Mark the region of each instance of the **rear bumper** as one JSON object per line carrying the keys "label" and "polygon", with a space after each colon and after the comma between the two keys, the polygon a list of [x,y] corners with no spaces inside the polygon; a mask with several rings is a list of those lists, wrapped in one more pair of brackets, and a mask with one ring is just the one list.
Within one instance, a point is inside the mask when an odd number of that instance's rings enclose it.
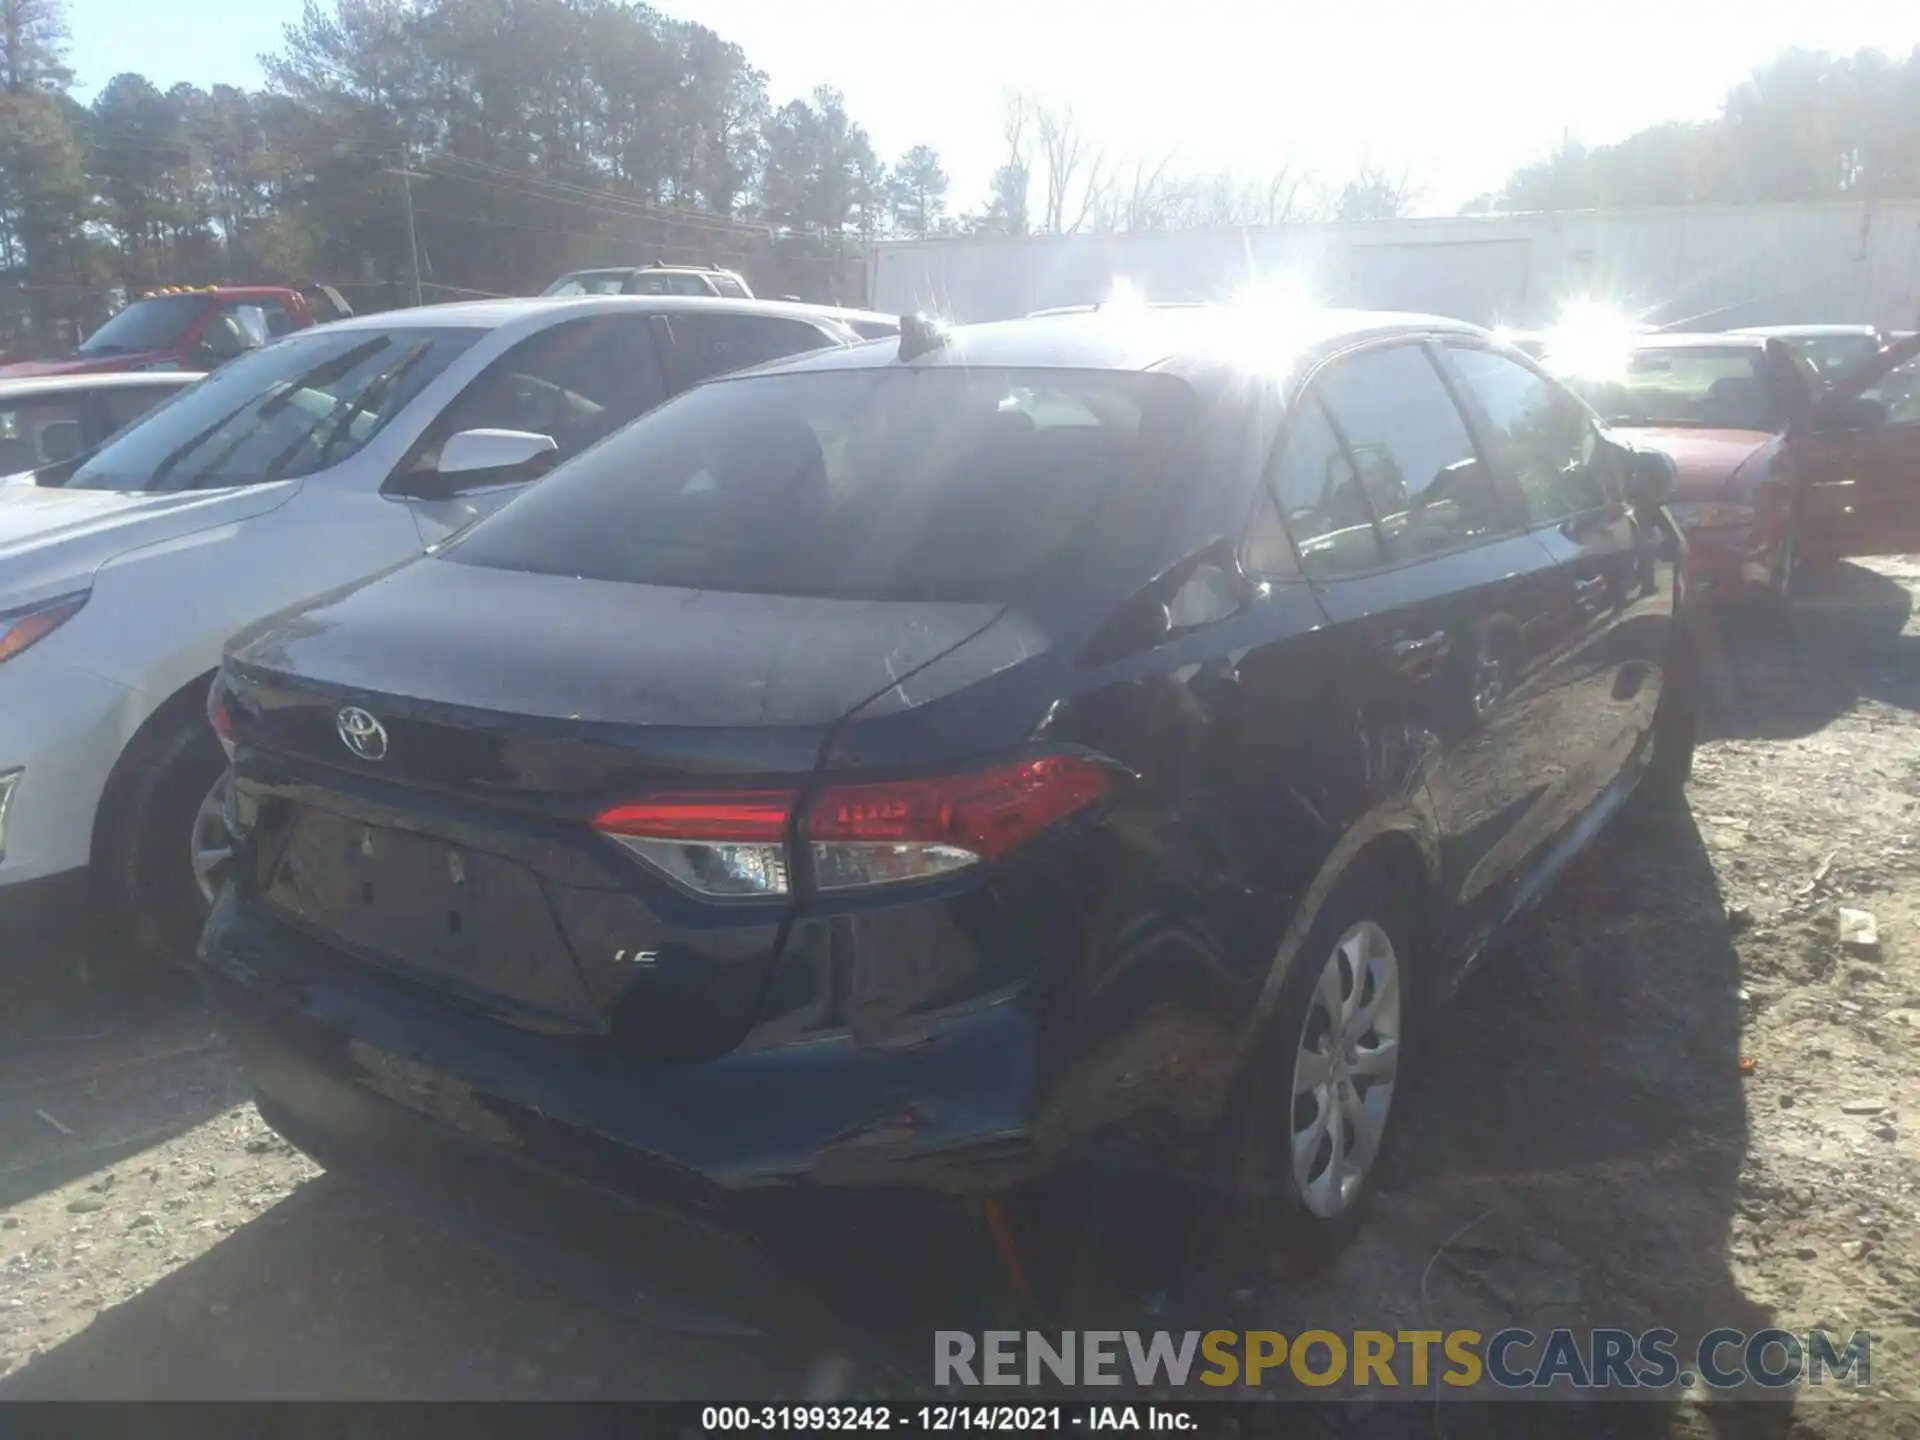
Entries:
{"label": "rear bumper", "polygon": [[[914,1049],[890,1050],[834,1038],[683,1065],[642,1063],[522,1030],[457,1009],[347,960],[312,938],[226,899],[215,910],[202,941],[206,986],[223,1029],[245,1064],[264,1115],[293,1142],[325,1163],[399,1185],[464,1222],[554,1255],[586,1245],[589,1270],[610,1265],[614,1237],[653,1229],[665,1239],[643,1248],[694,1274],[644,1281],[648,1294],[690,1290],[695,1328],[762,1327],[761,1315],[787,1308],[771,1297],[765,1252],[781,1250],[793,1227],[824,1204],[842,1215],[872,1205],[898,1212],[901,1191],[918,1192],[938,1215],[953,1194],[1001,1188],[1027,1175],[1036,1029],[1026,1009],[1013,1003],[979,1007],[925,1030]],[[745,1285],[716,1285],[720,1273],[747,1276]],[[565,1217],[559,1226],[531,1223],[549,1214]]]}

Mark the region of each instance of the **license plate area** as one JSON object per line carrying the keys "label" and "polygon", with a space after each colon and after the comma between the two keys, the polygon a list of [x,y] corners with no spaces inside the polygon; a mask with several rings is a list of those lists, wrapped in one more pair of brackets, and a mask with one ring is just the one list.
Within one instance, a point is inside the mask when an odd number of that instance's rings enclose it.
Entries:
{"label": "license plate area", "polygon": [[297,817],[267,889],[267,901],[364,956],[418,979],[485,1000],[506,999],[533,1018],[581,1029],[604,1029],[603,1017],[579,977],[569,946],[554,920],[542,885],[528,869],[510,859],[429,836],[306,808]]}

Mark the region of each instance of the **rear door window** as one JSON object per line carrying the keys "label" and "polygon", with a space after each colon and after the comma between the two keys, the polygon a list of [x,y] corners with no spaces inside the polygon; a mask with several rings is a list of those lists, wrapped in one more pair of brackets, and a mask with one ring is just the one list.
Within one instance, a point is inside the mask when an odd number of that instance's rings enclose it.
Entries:
{"label": "rear door window", "polygon": [[1423,347],[1413,343],[1370,351],[1337,363],[1315,386],[1331,420],[1342,436],[1390,560],[1399,563],[1483,542],[1504,531],[1496,486],[1477,454],[1465,422]]}
{"label": "rear door window", "polygon": [[1325,578],[1377,569],[1384,561],[1384,554],[1358,474],[1330,421],[1318,393],[1310,393],[1298,404],[1269,469],[1268,485],[1298,549],[1302,569],[1312,578]]}
{"label": "rear door window", "polygon": [[809,322],[773,316],[729,314],[678,314],[653,316],[670,388],[677,391],[722,373],[798,353],[828,347],[835,342],[819,328]]}
{"label": "rear door window", "polygon": [[1098,505],[1165,473],[1193,402],[1186,382],[1161,374],[955,369],[859,369],[750,376],[702,386],[670,402],[548,478],[444,553],[462,563],[642,584],[825,597],[1007,600],[1044,573],[1088,530]]}

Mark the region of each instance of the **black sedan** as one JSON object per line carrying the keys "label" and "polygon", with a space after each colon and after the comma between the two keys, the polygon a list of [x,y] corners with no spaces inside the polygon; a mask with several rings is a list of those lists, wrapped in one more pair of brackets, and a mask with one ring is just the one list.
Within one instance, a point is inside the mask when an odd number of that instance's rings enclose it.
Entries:
{"label": "black sedan", "polygon": [[564,1213],[570,1240],[599,1245],[644,1211],[684,1254],[877,1196],[1016,1196],[1083,1163],[1221,1182],[1192,1188],[1316,1258],[1352,1237],[1397,1111],[1404,1053],[1499,932],[1626,801],[1672,802],[1692,762],[1694,683],[1663,459],[1635,454],[1529,360],[1469,326],[1417,317],[1324,311],[1280,325],[1226,311],[1140,309],[937,331],[789,360],[702,385],[611,436],[435,554],[236,639],[210,701],[235,763],[236,877],[202,939],[209,985],[272,1125],[319,1157],[517,1226]]}

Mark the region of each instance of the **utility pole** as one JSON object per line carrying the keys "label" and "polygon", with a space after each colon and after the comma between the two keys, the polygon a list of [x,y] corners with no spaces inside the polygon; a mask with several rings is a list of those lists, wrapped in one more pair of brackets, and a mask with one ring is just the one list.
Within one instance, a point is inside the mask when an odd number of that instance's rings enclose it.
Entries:
{"label": "utility pole", "polygon": [[[413,305],[418,308],[423,304],[419,255],[411,183],[416,174],[410,170],[404,150],[402,150],[400,168],[386,168],[385,173],[396,174],[402,178],[407,232],[410,253]],[[423,174],[417,178],[428,178]]]}

